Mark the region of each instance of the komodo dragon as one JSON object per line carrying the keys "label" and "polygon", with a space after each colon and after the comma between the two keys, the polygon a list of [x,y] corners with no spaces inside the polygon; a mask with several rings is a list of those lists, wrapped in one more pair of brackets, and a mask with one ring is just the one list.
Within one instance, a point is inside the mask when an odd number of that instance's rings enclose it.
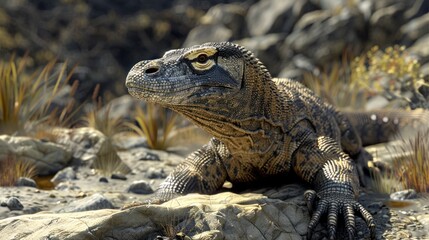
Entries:
{"label": "komodo dragon", "polygon": [[[353,121],[356,126],[343,114],[324,102],[305,86],[292,80],[272,78],[265,66],[249,51],[242,47],[228,42],[222,43],[210,43],[166,52],[161,59],[142,61],[133,66],[126,79],[126,85],[130,94],[137,98],[156,103],[178,112],[214,136],[209,143],[186,158],[167,178],[159,187],[152,202],[161,203],[182,194],[194,192],[210,194],[220,189],[226,180],[235,183],[258,181],[265,177],[275,175],[286,175],[292,172],[313,186],[314,190],[307,191],[304,195],[310,209],[314,208],[308,228],[308,240],[322,216],[327,215],[329,237],[333,239],[336,235],[338,218],[344,219],[348,238],[353,239],[355,235],[355,212],[365,220],[369,228],[371,237],[375,238],[375,224],[371,215],[356,199],[359,189],[359,182],[357,168],[353,160],[362,155],[362,144],[385,141],[401,120],[402,116],[395,117],[387,113],[372,113],[371,118],[379,118],[384,120],[370,122],[368,126],[359,126],[359,119],[370,119],[367,115],[353,114]],[[361,131],[379,128],[375,134],[364,133],[362,138],[358,137],[355,127]]]}

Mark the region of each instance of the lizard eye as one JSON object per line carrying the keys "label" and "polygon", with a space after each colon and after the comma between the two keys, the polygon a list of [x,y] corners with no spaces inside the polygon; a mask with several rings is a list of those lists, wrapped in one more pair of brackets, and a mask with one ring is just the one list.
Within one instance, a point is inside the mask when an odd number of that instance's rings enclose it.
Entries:
{"label": "lizard eye", "polygon": [[215,64],[215,62],[212,58],[211,60],[208,55],[204,53],[201,53],[193,59],[191,63],[194,69],[198,71],[203,71],[211,69]]}
{"label": "lizard eye", "polygon": [[199,56],[198,54],[197,61],[198,63],[203,64],[204,64],[208,61],[209,57],[205,54],[200,54]]}

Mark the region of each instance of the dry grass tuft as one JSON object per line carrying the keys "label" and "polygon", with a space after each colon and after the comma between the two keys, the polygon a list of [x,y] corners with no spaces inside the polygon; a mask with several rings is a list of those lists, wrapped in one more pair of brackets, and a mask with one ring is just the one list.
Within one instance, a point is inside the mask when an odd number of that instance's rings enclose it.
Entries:
{"label": "dry grass tuft", "polygon": [[14,186],[19,178],[21,177],[34,178],[37,174],[35,166],[29,162],[17,159],[14,155],[7,155],[4,159],[0,159],[0,186]]}
{"label": "dry grass tuft", "polygon": [[413,189],[421,193],[429,193],[429,130],[419,132],[412,138],[402,140],[401,146],[394,147],[389,154],[391,159],[393,159],[389,167],[382,172],[377,172],[371,176],[372,178],[372,186],[375,191],[382,193],[389,193],[387,194],[406,189]]}
{"label": "dry grass tuft", "polygon": [[92,128],[96,129],[101,132],[109,139],[110,139],[115,135],[124,131],[125,131],[124,119],[117,117],[112,117],[110,110],[110,105],[108,105],[105,111],[101,111],[102,107],[101,100],[98,100],[95,108],[88,112],[84,119],[85,125]]}
{"label": "dry grass tuft", "polygon": [[145,137],[150,148],[153,149],[164,150],[170,146],[170,136],[172,131],[176,128],[177,120],[178,115],[177,114],[166,109],[158,106],[148,102],[145,111],[139,108],[136,109],[136,115],[135,120],[137,124],[127,124],[127,126],[133,130],[139,135]]}
{"label": "dry grass tuft", "polygon": [[61,111],[52,107],[52,102],[57,96],[70,79],[73,71],[67,74],[67,64],[58,64],[54,61],[50,62],[42,69],[28,74],[25,70],[27,63],[25,57],[17,62],[13,56],[9,61],[0,61],[0,133],[9,134],[31,132],[32,127],[45,123],[51,123],[58,124],[61,120],[65,121],[67,113],[72,108],[72,104],[68,107]]}
{"label": "dry grass tuft", "polygon": [[304,84],[315,92],[319,96],[329,103],[340,108],[346,108],[351,107],[354,109],[362,109],[365,107],[367,98],[367,92],[358,88],[358,82],[356,78],[352,78],[350,73],[351,69],[346,60],[342,64],[336,63],[333,64],[331,69],[327,72],[322,73],[319,77],[312,74],[304,74]]}
{"label": "dry grass tuft", "polygon": [[123,174],[127,174],[131,171],[129,167],[121,160],[114,146],[108,138],[105,144],[103,145],[98,154],[91,167],[96,170],[97,174],[108,177],[115,173]]}
{"label": "dry grass tuft", "polygon": [[405,189],[406,188],[410,188],[414,189],[418,192],[424,193],[429,193],[429,130],[422,132],[418,132],[414,138],[408,140],[404,140],[405,142],[402,148],[403,152],[411,151],[411,156],[405,157],[400,157],[396,159],[395,164],[397,170],[397,174]]}

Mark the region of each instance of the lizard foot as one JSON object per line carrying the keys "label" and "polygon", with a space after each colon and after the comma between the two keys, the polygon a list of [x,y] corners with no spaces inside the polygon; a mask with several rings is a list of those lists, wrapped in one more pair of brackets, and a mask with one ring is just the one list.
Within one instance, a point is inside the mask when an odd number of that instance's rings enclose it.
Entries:
{"label": "lizard foot", "polygon": [[345,222],[345,226],[349,239],[355,239],[356,228],[355,225],[355,212],[364,219],[370,231],[370,235],[371,239],[375,239],[375,224],[372,216],[362,205],[353,198],[353,195],[324,192],[317,193],[312,190],[304,192],[304,197],[311,211],[315,205],[316,206],[315,211],[314,210],[308,227],[307,239],[311,239],[314,230],[323,215],[327,215],[329,239],[336,239],[338,217],[341,215]]}

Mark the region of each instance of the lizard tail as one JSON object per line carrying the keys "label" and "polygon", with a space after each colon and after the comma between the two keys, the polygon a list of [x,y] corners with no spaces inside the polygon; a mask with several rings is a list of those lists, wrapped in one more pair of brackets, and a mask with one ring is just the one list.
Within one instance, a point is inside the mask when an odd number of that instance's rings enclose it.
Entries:
{"label": "lizard tail", "polygon": [[349,120],[361,138],[363,146],[386,142],[404,134],[415,133],[421,130],[429,127],[429,112],[422,109],[412,110],[403,110],[394,109],[390,110],[356,111],[341,111]]}

